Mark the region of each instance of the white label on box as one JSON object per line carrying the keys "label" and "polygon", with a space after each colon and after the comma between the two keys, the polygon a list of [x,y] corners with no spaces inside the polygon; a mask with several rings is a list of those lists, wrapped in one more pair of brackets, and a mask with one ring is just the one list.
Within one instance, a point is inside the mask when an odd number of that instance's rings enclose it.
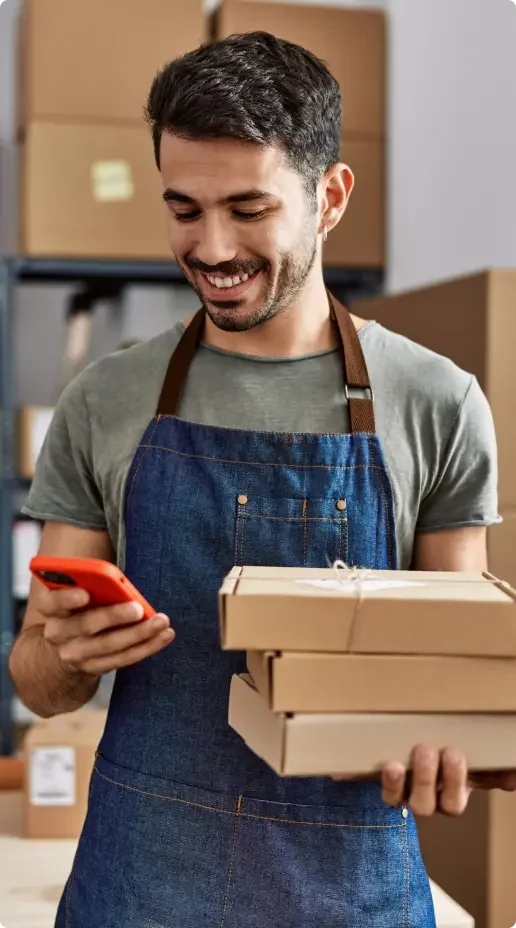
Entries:
{"label": "white label on box", "polygon": [[299,580],[295,582],[314,587],[332,591],[356,592],[359,588],[365,592],[402,588],[420,587],[425,585],[424,583],[415,581],[376,580],[356,578],[357,579],[349,579],[335,580],[337,579]]}
{"label": "white label on box", "polygon": [[124,161],[100,161],[93,164],[91,170],[93,197],[97,202],[122,202],[131,200],[134,195],[134,183],[130,164]]}
{"label": "white label on box", "polygon": [[30,769],[29,773],[30,787],[30,804],[37,806],[73,806],[76,801],[76,760],[74,747],[42,747],[32,749],[30,759]]}
{"label": "white label on box", "polygon": [[13,594],[17,599],[28,599],[32,574],[29,568],[29,564],[32,558],[37,555],[41,538],[41,528],[37,522],[21,521],[15,524],[13,532]]}
{"label": "white label on box", "polygon": [[44,441],[52,420],[54,412],[54,408],[38,407],[34,407],[30,436],[30,458],[32,470],[34,470],[35,466],[43,445]]}

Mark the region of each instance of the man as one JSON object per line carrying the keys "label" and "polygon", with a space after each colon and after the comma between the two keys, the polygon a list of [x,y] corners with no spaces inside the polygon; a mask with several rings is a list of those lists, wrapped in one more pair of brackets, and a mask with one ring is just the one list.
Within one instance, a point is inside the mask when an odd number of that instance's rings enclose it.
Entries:
{"label": "man", "polygon": [[[165,68],[152,85],[147,113],[164,190],[172,251],[201,300],[202,309],[190,323],[91,366],[64,392],[43,450],[26,512],[46,521],[41,553],[115,559],[162,616],[145,624],[136,605],[76,612],[88,599],[80,590],[50,593],[34,582],[23,630],[11,653],[11,673],[23,701],[43,717],[75,709],[93,697],[102,673],[118,670],[107,722],[92,777],[88,817],[56,921],[59,928],[202,928],[395,928],[430,928],[435,922],[412,812],[461,814],[471,789],[464,758],[450,746],[415,745],[411,784],[396,757],[383,771],[381,783],[279,778],[250,752],[226,723],[230,676],[245,669],[244,657],[219,651],[216,590],[232,564],[326,565],[328,557],[367,567],[482,571],[486,566],[486,526],[497,521],[495,438],[490,410],[475,380],[446,360],[375,324],[349,315],[325,291],[322,272],[323,242],[345,212],[355,179],[339,158],[342,116],[339,88],[322,63],[303,49],[258,32],[201,48]],[[511,788],[510,775],[482,782]]]}

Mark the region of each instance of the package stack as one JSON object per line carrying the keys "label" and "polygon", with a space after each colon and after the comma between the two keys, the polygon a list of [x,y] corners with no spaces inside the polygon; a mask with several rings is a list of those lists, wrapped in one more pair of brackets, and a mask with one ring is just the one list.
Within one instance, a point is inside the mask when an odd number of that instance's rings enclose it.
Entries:
{"label": "package stack", "polygon": [[338,226],[330,234],[324,250],[325,265],[369,269],[383,269],[386,264],[386,224],[387,62],[386,15],[382,9],[362,9],[301,3],[270,2],[266,0],[223,0],[216,18],[216,33],[219,39],[233,34],[263,30],[307,48],[326,63],[341,87],[344,105],[341,153],[342,161],[349,165],[355,174],[355,186],[348,209]]}
{"label": "package stack", "polygon": [[221,635],[224,650],[247,650],[249,675],[232,679],[229,720],[231,725],[278,774],[287,776],[370,775],[393,759],[409,764],[412,749],[421,742],[455,746],[465,753],[471,770],[516,769],[516,591],[490,575],[389,571],[347,573],[333,570],[236,567],[225,580],[220,597]]}
{"label": "package stack", "polygon": [[25,0],[20,28],[18,134],[20,145],[21,220],[18,249],[29,256],[71,258],[170,259],[159,176],[154,163],[152,141],[143,120],[143,110],[154,75],[166,62],[198,45],[205,37],[206,22],[201,0],[128,0]]}

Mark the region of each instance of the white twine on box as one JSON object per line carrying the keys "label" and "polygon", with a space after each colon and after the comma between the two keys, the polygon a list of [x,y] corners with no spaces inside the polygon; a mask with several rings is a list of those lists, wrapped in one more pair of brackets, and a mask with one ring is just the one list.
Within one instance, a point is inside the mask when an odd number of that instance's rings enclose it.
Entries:
{"label": "white twine on box", "polygon": [[344,583],[350,581],[356,584],[356,592],[357,592],[355,609],[352,618],[348,643],[348,650],[352,652],[354,644],[358,615],[364,600],[364,582],[374,576],[371,570],[365,568],[349,567],[343,560],[339,559],[333,562],[333,570],[336,581],[344,587]]}

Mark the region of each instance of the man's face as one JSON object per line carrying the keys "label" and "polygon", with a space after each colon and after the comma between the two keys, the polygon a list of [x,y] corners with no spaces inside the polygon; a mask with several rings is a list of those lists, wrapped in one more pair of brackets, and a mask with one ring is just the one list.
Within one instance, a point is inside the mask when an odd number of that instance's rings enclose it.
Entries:
{"label": "man's face", "polygon": [[275,148],[231,140],[189,141],[164,133],[161,146],[161,170],[169,216],[170,244],[179,264],[197,292],[214,324],[227,331],[244,331],[266,321],[290,306],[302,290],[316,260],[318,223],[316,197],[311,200],[298,173],[289,167],[282,152]]}

